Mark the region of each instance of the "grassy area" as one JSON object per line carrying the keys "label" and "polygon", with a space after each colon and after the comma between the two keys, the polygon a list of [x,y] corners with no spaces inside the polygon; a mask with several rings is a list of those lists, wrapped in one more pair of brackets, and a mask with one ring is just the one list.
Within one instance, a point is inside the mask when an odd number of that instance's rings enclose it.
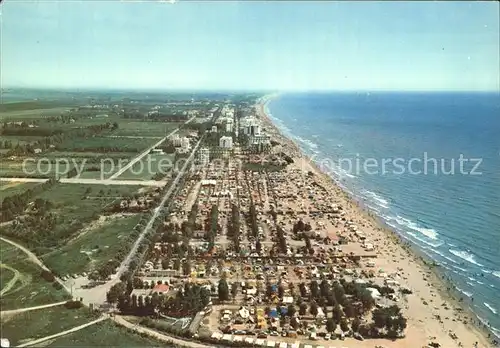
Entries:
{"label": "grassy area", "polygon": [[137,153],[144,150],[158,141],[157,139],[145,138],[123,138],[103,137],[99,137],[94,137],[73,139],[67,139],[57,146],[57,150],[74,151],[97,152],[112,152],[116,151],[125,152],[133,152]]}
{"label": "grassy area", "polygon": [[125,241],[127,236],[132,233],[134,226],[140,221],[140,215],[133,215],[135,216],[119,217],[109,222],[103,222],[102,225],[91,229],[75,240],[70,242],[61,248],[51,253],[47,256],[43,258],[45,264],[53,271],[61,275],[82,273],[98,267],[114,257],[124,245],[131,245],[132,240]]}
{"label": "grassy area", "polygon": [[39,183],[31,183],[11,182],[0,182],[0,195],[3,199],[9,196],[10,196],[22,193],[27,190],[39,185]]}
{"label": "grassy area", "polygon": [[[50,201],[52,206],[48,211],[55,220],[55,224],[51,222],[50,228],[42,226],[39,220],[29,220],[17,226],[4,226],[5,233],[23,242],[38,253],[45,253],[49,251],[46,247],[58,247],[63,244],[91,222],[97,219],[104,209],[122,197],[130,196],[139,190],[140,186],[133,186],[129,185],[123,186],[85,185],[75,184],[60,184],[60,183],[43,192],[32,198],[33,201],[38,198]],[[92,198],[83,199],[88,196]]]}
{"label": "grassy area", "polygon": [[149,180],[153,178],[157,172],[161,172],[167,175],[170,171],[173,165],[174,158],[174,154],[166,154],[162,155],[154,154],[149,154],[140,161],[136,163],[130,168],[118,177],[118,179],[123,180]]}
{"label": "grassy area", "polygon": [[16,345],[58,333],[86,323],[97,318],[95,314],[90,313],[89,309],[85,307],[78,309],[68,309],[63,306],[49,308],[21,313],[14,316],[8,317],[2,320],[1,327],[2,337],[10,339],[11,345]]}
{"label": "grassy area", "polygon": [[159,137],[163,137],[181,125],[181,123],[157,122],[149,122],[133,121],[129,121],[122,119],[119,123],[119,128],[113,132],[112,136],[140,136]]}
{"label": "grassy area", "polygon": [[[65,290],[58,290],[50,283],[45,280],[41,277],[41,269],[32,262],[27,259],[21,251],[10,244],[0,240],[0,262],[16,270],[20,273],[17,281],[12,288],[8,292],[4,293],[0,299],[0,306],[1,310],[7,310],[19,308],[28,307],[61,301],[69,297]],[[6,273],[4,267],[2,270],[2,289],[7,278],[4,278],[3,273]]]}
{"label": "grassy area", "polygon": [[165,343],[159,342],[147,337],[144,337],[125,328],[118,326],[112,322],[108,321],[105,321],[86,328],[74,333],[58,338],[47,345],[47,347],[164,347]]}

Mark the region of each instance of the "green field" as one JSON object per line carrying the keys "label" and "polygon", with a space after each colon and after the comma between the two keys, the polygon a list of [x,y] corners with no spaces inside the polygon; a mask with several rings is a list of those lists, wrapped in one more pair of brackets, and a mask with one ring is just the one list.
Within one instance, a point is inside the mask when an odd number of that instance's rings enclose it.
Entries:
{"label": "green field", "polygon": [[109,222],[104,222],[102,226],[90,230],[78,238],[68,243],[61,248],[43,257],[44,263],[52,270],[58,274],[64,275],[81,273],[85,271],[89,271],[93,268],[97,268],[111,259],[118,253],[120,249],[127,245],[132,245],[133,239],[126,239],[133,231],[134,226],[138,223],[141,217],[139,214],[133,216],[121,217],[114,219]]}
{"label": "green field", "polygon": [[166,154],[162,155],[156,154],[149,154],[140,161],[136,163],[130,168],[118,177],[117,179],[122,180],[149,180],[153,178],[155,174],[161,171],[167,175],[169,174],[172,166],[173,166],[174,156],[173,154]]}
{"label": "green field", "polygon": [[62,113],[71,108],[71,106],[54,106],[58,103],[44,102],[35,103],[31,102],[22,103],[18,103],[0,104],[0,121],[15,121],[39,119],[54,116],[58,116]]}
{"label": "green field", "polygon": [[[33,200],[38,198],[46,200],[52,203],[52,207],[48,211],[56,220],[56,226],[48,230],[42,230],[42,226],[23,223],[16,226],[7,226],[3,227],[6,234],[20,240],[38,253],[46,253],[48,247],[54,248],[59,246],[70,239],[90,222],[97,219],[108,206],[124,197],[129,196],[137,192],[140,187],[131,185],[123,186],[87,185],[73,184],[62,184],[58,183],[49,189],[38,194]],[[85,196],[92,197],[88,199],[84,199]]]}
{"label": "green field", "polygon": [[112,322],[108,321],[104,321],[83,329],[77,332],[63,336],[53,341],[46,346],[49,347],[165,347],[166,343],[161,343],[147,337],[144,337],[125,328],[118,326]]}
{"label": "green field", "polygon": [[[24,253],[10,244],[0,240],[0,247],[1,251],[0,256],[1,263],[14,269],[19,272],[17,280],[10,290],[4,293],[0,298],[0,306],[1,310],[7,310],[28,307],[57,302],[67,299],[69,296],[64,289],[58,290],[50,283],[45,280],[41,277],[41,269],[35,264],[27,259]],[[5,268],[2,268],[2,289],[4,289],[5,283],[10,281],[14,276],[12,272],[7,273]],[[8,276],[3,276],[5,272]]]}
{"label": "green field", "polygon": [[143,138],[123,138],[103,137],[99,137],[94,137],[73,139],[65,139],[62,143],[57,145],[57,150],[71,151],[94,152],[105,152],[103,153],[112,152],[133,152],[137,153],[146,149],[156,143],[159,139]]}
{"label": "green field", "polygon": [[49,308],[26,312],[4,318],[1,323],[2,338],[8,338],[12,346],[58,333],[89,322],[97,318],[95,314],[90,313],[90,310],[86,307],[78,309],[68,309],[63,306]]}
{"label": "green field", "polygon": [[113,132],[113,136],[141,136],[156,137],[160,138],[165,136],[177,128],[182,124],[180,123],[158,122],[153,122],[147,121],[143,122],[139,121],[130,121],[123,119],[119,123],[119,128]]}

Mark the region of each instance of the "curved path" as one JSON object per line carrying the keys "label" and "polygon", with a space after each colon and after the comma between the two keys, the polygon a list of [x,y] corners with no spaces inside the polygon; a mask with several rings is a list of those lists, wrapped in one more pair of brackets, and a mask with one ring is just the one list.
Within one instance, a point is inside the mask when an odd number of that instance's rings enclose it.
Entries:
{"label": "curved path", "polygon": [[108,319],[110,317],[104,316],[101,317],[93,321],[78,326],[71,329],[60,332],[59,333],[44,337],[31,341],[25,343],[17,346],[18,347],[24,347],[31,346],[37,344],[65,335],[78,331],[87,327]]}
{"label": "curved path", "polygon": [[[19,249],[24,253],[26,254],[29,260],[39,266],[43,270],[48,271],[52,273],[50,269],[44,265],[42,261],[32,252],[23,246],[19,244],[4,237],[0,237],[0,240],[10,244]],[[55,276],[55,280],[69,293],[71,293],[71,291],[64,283],[60,278],[56,277]]]}
{"label": "curved path", "polygon": [[20,276],[20,272],[17,270],[7,265],[2,263],[1,265],[0,263],[0,268],[4,268],[9,270],[13,272],[14,274],[13,278],[7,283],[5,287],[2,288],[0,292],[0,296],[2,296],[12,289],[11,288],[15,285],[15,284],[18,280]]}

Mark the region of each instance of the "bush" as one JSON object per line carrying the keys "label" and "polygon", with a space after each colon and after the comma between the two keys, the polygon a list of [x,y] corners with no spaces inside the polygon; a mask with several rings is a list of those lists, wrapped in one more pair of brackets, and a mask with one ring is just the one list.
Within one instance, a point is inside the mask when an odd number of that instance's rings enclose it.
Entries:
{"label": "bush", "polygon": [[83,303],[79,301],[70,300],[65,303],[65,307],[68,309],[78,309],[82,307],[83,307]]}
{"label": "bush", "polygon": [[41,277],[47,281],[47,282],[51,282],[51,283],[55,281],[55,276],[51,272],[46,270],[42,270],[41,275]]}

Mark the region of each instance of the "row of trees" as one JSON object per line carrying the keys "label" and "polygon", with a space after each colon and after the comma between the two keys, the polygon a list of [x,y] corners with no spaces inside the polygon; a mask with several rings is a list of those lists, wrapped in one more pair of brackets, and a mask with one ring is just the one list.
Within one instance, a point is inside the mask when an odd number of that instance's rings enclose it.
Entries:
{"label": "row of trees", "polygon": [[122,314],[142,316],[150,316],[156,313],[162,313],[169,316],[180,317],[192,315],[198,312],[207,306],[210,302],[210,291],[204,287],[197,284],[185,283],[184,287],[169,296],[155,292],[150,296],[138,296],[134,295],[130,296],[132,289],[130,285],[121,282],[114,285],[106,294],[108,303],[116,304]]}
{"label": "row of trees", "polygon": [[208,242],[208,249],[210,250],[214,247],[215,243],[215,238],[217,234],[218,230],[218,205],[214,204],[211,209],[210,214],[205,223],[205,237]]}
{"label": "row of trees", "polygon": [[236,253],[239,253],[241,249],[240,246],[240,237],[241,233],[240,232],[241,228],[240,221],[240,212],[238,207],[236,204],[232,204],[231,211],[231,217],[228,223],[228,229],[227,234],[231,239]]}

